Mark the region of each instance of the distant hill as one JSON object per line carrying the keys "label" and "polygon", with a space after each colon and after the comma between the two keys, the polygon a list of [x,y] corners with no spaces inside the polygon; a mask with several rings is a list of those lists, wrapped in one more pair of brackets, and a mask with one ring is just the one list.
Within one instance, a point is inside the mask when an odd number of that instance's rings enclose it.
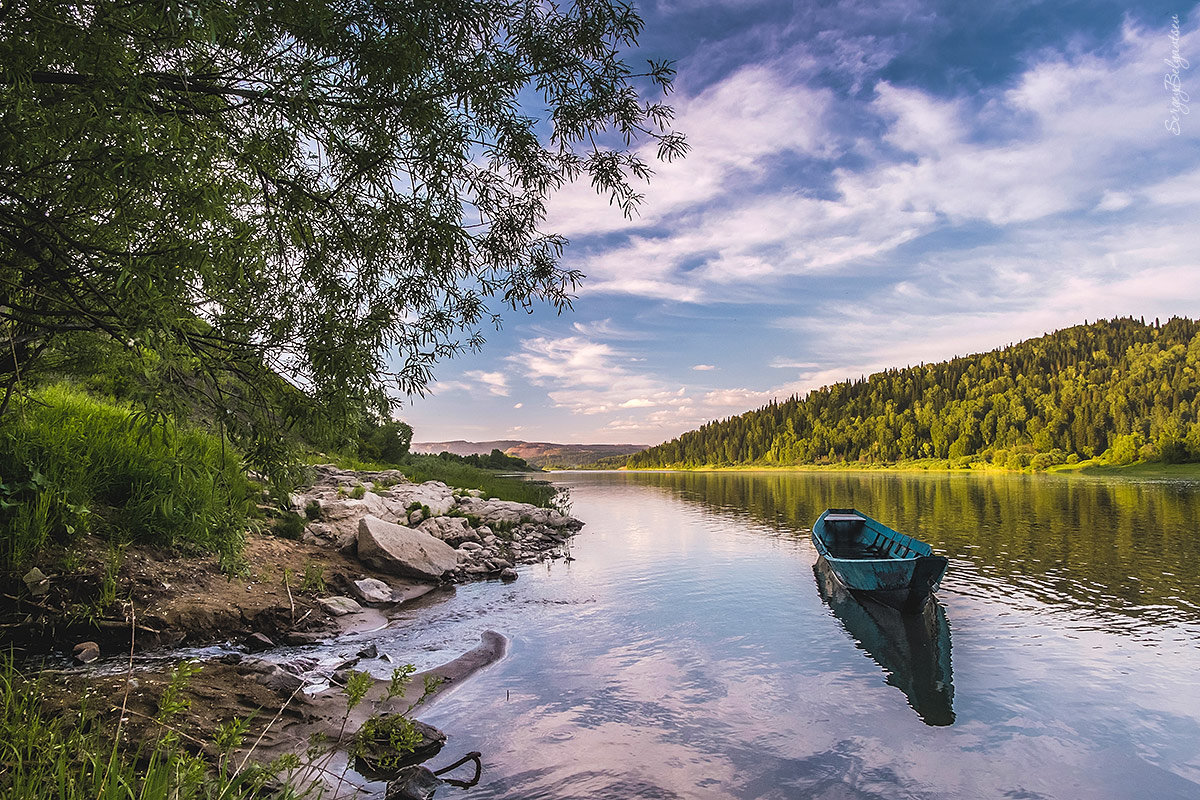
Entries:
{"label": "distant hill", "polygon": [[732,465],[881,464],[933,458],[961,468],[978,462],[1013,469],[1036,469],[1098,457],[1111,464],[1128,464],[1140,459],[1173,462],[1200,460],[1200,322],[1176,317],[1163,324],[1126,318],[1072,327],[985,353],[886,371],[842,382],[707,425],[627,458],[629,468],[689,468]]}
{"label": "distant hill", "polygon": [[474,454],[486,454],[497,448],[505,453],[508,448],[526,443],[518,440],[501,440],[481,442],[472,442],[464,440],[453,440],[441,442],[413,442],[410,447],[412,452],[434,454],[449,452],[461,456],[466,456]]}
{"label": "distant hill", "polygon": [[517,440],[500,440],[477,442],[455,440],[440,442],[414,442],[411,446],[412,452],[437,454],[445,451],[463,456],[489,453],[496,448],[509,455],[522,458],[532,465],[544,468],[575,468],[592,464],[603,458],[623,457],[645,449],[647,445],[627,444],[565,444],[541,442],[528,442]]}

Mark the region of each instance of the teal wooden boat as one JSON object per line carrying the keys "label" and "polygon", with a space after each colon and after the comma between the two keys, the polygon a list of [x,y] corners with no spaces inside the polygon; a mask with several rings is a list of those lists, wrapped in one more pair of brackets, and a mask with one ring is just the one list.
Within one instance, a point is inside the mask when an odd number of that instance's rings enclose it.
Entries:
{"label": "teal wooden boat", "polygon": [[845,587],[854,592],[902,611],[917,611],[923,608],[932,593],[938,588],[948,566],[948,558],[934,555],[928,544],[893,530],[854,509],[826,509],[813,525],[811,536],[819,555],[826,559],[832,571]]}

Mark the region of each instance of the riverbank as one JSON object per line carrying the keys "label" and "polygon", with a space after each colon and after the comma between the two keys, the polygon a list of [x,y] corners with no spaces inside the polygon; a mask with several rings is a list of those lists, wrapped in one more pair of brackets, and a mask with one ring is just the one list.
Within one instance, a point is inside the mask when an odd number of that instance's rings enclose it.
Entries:
{"label": "riverbank", "polygon": [[[375,649],[362,632],[382,628],[394,613],[421,597],[451,596],[457,583],[489,579],[504,582],[519,579],[519,565],[569,557],[568,541],[584,524],[554,509],[482,497],[479,490],[453,489],[440,482],[410,483],[395,472],[353,472],[328,465],[316,467],[317,481],[292,496],[290,516],[273,529],[249,533],[238,572],[229,574],[220,560],[131,546],[112,559],[103,543],[83,540],[73,573],[29,571],[24,591],[12,596],[4,624],[19,663],[50,666],[27,680],[9,672],[6,685],[38,693],[40,710],[49,719],[93,720],[87,724],[109,732],[134,759],[170,731],[186,754],[203,759],[210,769],[229,768],[231,758],[300,766],[314,734],[325,743],[322,770],[352,762],[344,753],[351,737],[373,715],[402,718],[416,699],[441,692],[504,655],[505,639],[497,633],[485,632],[481,646],[441,667],[411,677],[402,666],[412,656]],[[176,649],[216,643],[203,662],[177,668]],[[329,657],[340,637],[355,632],[357,654]],[[397,739],[402,749],[445,736],[418,726],[423,736]],[[237,746],[224,734],[239,730]],[[397,694],[396,678],[409,685]]]}
{"label": "riverbank", "polygon": [[741,465],[694,467],[669,467],[632,470],[623,468],[615,471],[628,472],[777,472],[783,473],[806,472],[860,472],[978,474],[1043,474],[1117,477],[1131,479],[1200,481],[1200,463],[1167,464],[1156,462],[1138,462],[1126,465],[1107,464],[1094,459],[1073,464],[1054,465],[1045,470],[1011,469],[978,462],[968,466],[953,467],[944,459],[926,459],[894,464],[841,463],[837,464],[808,464],[781,466],[755,465]]}

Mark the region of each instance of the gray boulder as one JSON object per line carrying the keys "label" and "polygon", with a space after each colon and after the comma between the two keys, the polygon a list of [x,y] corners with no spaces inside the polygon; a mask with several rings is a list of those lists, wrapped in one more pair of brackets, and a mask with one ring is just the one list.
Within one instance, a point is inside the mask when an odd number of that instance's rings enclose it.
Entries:
{"label": "gray boulder", "polygon": [[456,547],[468,541],[479,542],[479,536],[470,526],[468,521],[462,517],[455,517],[442,516],[430,518],[421,523],[416,529]]}
{"label": "gray boulder", "polygon": [[393,601],[393,590],[385,583],[375,578],[365,578],[353,581],[354,592],[358,597],[360,601],[370,604],[386,604]]}
{"label": "gray boulder", "polygon": [[455,569],[458,565],[457,554],[453,547],[427,533],[384,521],[372,516],[365,516],[359,521],[358,540],[358,556],[361,561],[384,572],[420,580],[439,580],[444,573]]}
{"label": "gray boulder", "polygon": [[329,613],[334,616],[343,616],[348,614],[359,613],[363,610],[361,607],[354,599],[343,596],[332,596],[334,597],[322,598],[318,600],[319,605]]}

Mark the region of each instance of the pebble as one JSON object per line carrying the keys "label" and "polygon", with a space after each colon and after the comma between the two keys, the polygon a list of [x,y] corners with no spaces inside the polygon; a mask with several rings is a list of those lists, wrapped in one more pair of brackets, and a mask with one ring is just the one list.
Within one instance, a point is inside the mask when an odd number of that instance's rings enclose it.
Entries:
{"label": "pebble", "polygon": [[85,641],[75,645],[72,652],[73,659],[78,663],[85,664],[96,661],[100,656],[100,649],[98,644],[93,641]]}
{"label": "pebble", "polygon": [[274,643],[269,637],[259,632],[252,634],[245,639],[244,643],[248,650],[253,653],[264,651],[275,647]]}
{"label": "pebble", "polygon": [[31,595],[36,596],[40,596],[45,594],[49,591],[50,585],[49,578],[40,569],[35,566],[24,575],[22,579]]}

